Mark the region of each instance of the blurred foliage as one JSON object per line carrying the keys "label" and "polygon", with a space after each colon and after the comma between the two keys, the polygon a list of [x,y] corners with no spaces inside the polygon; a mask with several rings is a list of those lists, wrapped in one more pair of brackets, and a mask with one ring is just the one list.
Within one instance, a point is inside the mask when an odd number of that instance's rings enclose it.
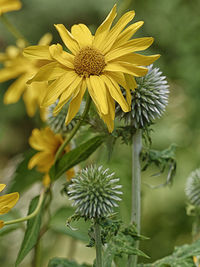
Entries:
{"label": "blurred foliage", "polygon": [[[199,33],[200,25],[200,0],[174,0],[162,1],[158,0],[132,0],[129,8],[136,11],[135,21],[144,20],[145,24],[136,35],[137,37],[146,36],[152,36],[156,39],[149,53],[161,53],[161,57],[156,63],[167,77],[170,83],[170,96],[169,105],[165,114],[153,127],[152,140],[152,149],[163,150],[172,143],[176,143],[178,147],[176,154],[177,164],[177,173],[172,187],[153,190],[145,186],[146,183],[158,185],[159,181],[150,176],[158,170],[152,166],[143,173],[143,199],[142,234],[151,238],[147,241],[142,241],[141,248],[146,254],[151,255],[151,259],[145,261],[152,262],[173,252],[174,246],[183,244],[191,241],[192,218],[187,217],[185,210],[185,203],[184,186],[186,178],[191,171],[199,166],[200,152],[200,122],[199,118],[200,106],[198,102],[200,97],[200,77],[199,73],[200,51],[200,37]],[[55,43],[60,40],[58,35],[54,28],[53,24],[64,23],[69,29],[73,23],[86,23],[92,29],[96,28],[116,1],[120,5],[125,0],[103,0],[99,1],[87,0],[23,0],[23,9],[18,12],[9,13],[8,17],[22,32],[32,44],[36,43],[44,33],[49,32],[53,33]],[[1,180],[6,181],[7,177],[4,168],[13,156],[23,152],[28,148],[28,138],[33,127],[41,125],[38,114],[35,118],[31,119],[26,116],[23,101],[7,106],[3,105],[3,95],[9,83],[0,84],[0,112],[1,116],[0,135],[0,154]],[[116,171],[116,175],[121,178],[121,182],[123,186],[123,201],[120,205],[120,216],[127,223],[129,222],[131,191],[130,185],[131,175],[131,148],[117,141],[112,154],[111,161],[107,163],[107,154],[104,147],[100,148],[90,161],[97,159],[99,164],[103,163]],[[14,39],[1,23],[0,26],[0,51],[4,51],[5,47],[15,43]],[[6,257],[5,243],[2,242],[0,261]],[[161,183],[165,180],[166,172],[159,178]]]}

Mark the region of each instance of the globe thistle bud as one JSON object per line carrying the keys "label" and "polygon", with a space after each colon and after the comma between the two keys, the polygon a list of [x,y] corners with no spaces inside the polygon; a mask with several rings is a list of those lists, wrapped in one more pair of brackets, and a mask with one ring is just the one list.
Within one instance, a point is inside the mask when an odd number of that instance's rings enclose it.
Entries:
{"label": "globe thistle bud", "polygon": [[132,96],[132,107],[130,112],[124,113],[118,105],[116,111],[116,116],[119,116],[120,119],[124,119],[126,124],[133,125],[136,129],[143,128],[152,124],[155,119],[161,117],[161,116],[165,110],[167,103],[168,105],[169,86],[167,83],[165,76],[162,76],[162,73],[159,68],[153,68],[153,65],[147,66],[148,72],[144,77],[140,77],[136,78],[137,86],[135,90],[131,92]]}
{"label": "globe thistle bud", "polygon": [[102,165],[99,167],[95,166],[91,166],[87,168],[82,170],[81,170],[77,176],[72,179],[72,184],[68,188],[69,199],[74,201],[73,206],[77,207],[76,208],[76,214],[78,214],[86,219],[93,218],[100,218],[105,217],[109,214],[113,212],[113,208],[118,206],[117,201],[120,201],[122,199],[118,196],[123,193],[119,190],[122,186],[117,184],[120,178],[115,178],[115,173],[109,174],[109,169],[104,170]]}
{"label": "globe thistle bud", "polygon": [[186,183],[186,187],[185,189],[186,195],[188,199],[191,203],[192,204],[196,206],[200,206],[200,169],[197,169],[191,173],[188,178]]}
{"label": "globe thistle bud", "polygon": [[64,106],[57,116],[54,116],[53,113],[54,108],[57,106],[58,101],[55,102],[55,103],[48,107],[47,118],[47,123],[48,125],[54,133],[66,133],[72,130],[76,122],[74,118],[67,126],[65,123],[66,116],[68,111],[69,105],[68,103],[65,105]]}

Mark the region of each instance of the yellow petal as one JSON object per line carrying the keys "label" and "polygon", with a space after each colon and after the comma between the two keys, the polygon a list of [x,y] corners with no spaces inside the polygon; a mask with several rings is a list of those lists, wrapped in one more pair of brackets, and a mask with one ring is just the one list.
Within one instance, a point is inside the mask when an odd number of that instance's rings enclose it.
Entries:
{"label": "yellow petal", "polygon": [[0,184],[0,192],[3,191],[6,186],[5,184]]}
{"label": "yellow petal", "polygon": [[113,131],[114,127],[114,119],[113,121],[110,115],[111,114],[106,114],[108,115],[103,115],[101,116],[103,120],[106,124],[108,128],[108,131],[111,133]]}
{"label": "yellow petal", "polygon": [[116,5],[114,5],[114,6],[107,17],[106,18],[103,22],[98,28],[95,34],[93,44],[95,47],[100,49],[103,43],[104,43],[113,21],[116,16]]}
{"label": "yellow petal", "polygon": [[65,74],[66,71],[67,70],[58,63],[56,62],[52,62],[50,63],[45,65],[41,67],[37,73],[32,79],[28,81],[28,85],[29,84],[35,81],[39,82],[44,81],[49,81],[54,80],[58,78],[64,74]]}
{"label": "yellow petal", "polygon": [[86,78],[86,83],[88,90],[89,93],[91,97],[97,108],[99,114],[101,114],[101,110],[99,104],[99,103],[96,98],[96,94],[94,93],[93,88],[91,85],[91,80],[90,78]]}
{"label": "yellow petal", "polygon": [[123,95],[117,82],[109,76],[107,75],[102,75],[102,79],[103,79],[106,85],[108,90],[109,90],[110,94],[115,101],[117,101],[123,110],[124,112],[128,112],[130,109],[130,108],[125,100]]}
{"label": "yellow petal", "polygon": [[108,109],[107,94],[105,84],[103,78],[102,80],[100,75],[100,77],[95,75],[91,75],[90,78],[91,85],[93,89],[93,91],[96,96],[96,100],[99,104],[100,109],[103,114],[108,114]]}
{"label": "yellow petal", "polygon": [[80,47],[81,48],[86,46],[90,46],[92,45],[93,37],[90,31],[86,25],[82,24],[76,24],[72,26],[71,31],[72,34],[77,41]]}
{"label": "yellow petal", "polygon": [[76,174],[74,168],[69,169],[66,173],[67,177],[67,181],[69,182],[73,177],[75,177]]}
{"label": "yellow petal", "polygon": [[35,92],[34,88],[32,83],[31,85],[28,85],[23,95],[23,99],[25,104],[27,113],[29,117],[33,117],[35,115],[37,108],[38,106],[39,108],[39,94],[37,94],[37,87]]}
{"label": "yellow petal", "polygon": [[15,66],[13,67],[7,67],[3,69],[0,69],[0,82],[4,82],[17,77],[23,73],[24,71],[24,67],[17,66],[17,67]]}
{"label": "yellow petal", "polygon": [[0,215],[7,213],[17,202],[19,198],[19,193],[17,192],[13,193],[7,194],[6,195],[0,196]]}
{"label": "yellow petal", "polygon": [[1,1],[0,6],[0,15],[4,13],[17,10],[21,9],[22,4],[21,3],[19,0],[8,0],[10,1],[6,0],[8,1]]}
{"label": "yellow petal", "polygon": [[119,20],[111,30],[108,34],[106,41],[103,47],[102,46],[102,50],[104,54],[108,52],[117,38],[120,33],[125,27],[134,17],[135,13],[134,11],[130,11],[130,12],[125,13]]}
{"label": "yellow petal", "polygon": [[130,39],[135,33],[144,23],[143,21],[139,21],[137,22],[133,24],[132,24],[126,28],[123,32],[119,34],[115,42],[112,47],[113,49],[118,47],[122,45]]}
{"label": "yellow petal", "polygon": [[4,224],[4,221],[2,220],[0,220],[0,229],[3,228]]}
{"label": "yellow petal", "polygon": [[139,38],[131,40],[127,42],[121,46],[115,49],[110,51],[106,56],[106,61],[110,61],[122,56],[129,54],[133,52],[140,51],[147,49],[153,42],[154,39],[151,37],[146,37],[142,38]]}
{"label": "yellow petal", "polygon": [[79,90],[79,86],[82,80],[82,77],[81,77],[77,75],[76,74],[76,78],[74,80],[66,89],[62,94],[61,96],[58,104],[54,110],[53,115],[54,113],[54,117],[55,116],[59,113],[62,108],[69,100],[69,99],[77,93],[77,90]]}
{"label": "yellow petal", "polygon": [[38,45],[44,46],[45,45],[49,45],[51,43],[52,39],[53,38],[51,33],[48,33],[44,34],[40,40],[39,39]]}
{"label": "yellow petal", "polygon": [[77,54],[79,52],[80,48],[77,42],[70,32],[67,30],[63,24],[56,24],[54,25],[59,33],[60,36],[66,46],[73,54]]}
{"label": "yellow petal", "polygon": [[110,72],[108,75],[120,85],[126,90],[126,99],[129,106],[130,106],[131,102],[131,98],[130,87],[128,87],[128,85],[126,81],[125,76],[123,73],[119,72]]}
{"label": "yellow petal", "polygon": [[41,137],[41,131],[38,129],[33,129],[32,133],[29,139],[29,143],[31,147],[37,150],[45,150],[46,145]]}
{"label": "yellow petal", "polygon": [[121,72],[133,75],[137,77],[145,76],[148,71],[148,69],[144,67],[135,66],[131,64],[124,62],[112,62],[114,63],[109,63],[104,69],[105,71],[116,72]]}
{"label": "yellow petal", "polygon": [[45,107],[46,106],[48,106],[54,103],[68,86],[76,79],[77,75],[74,71],[67,71],[67,72],[58,78],[58,79],[51,83],[47,89],[47,93],[41,105]]}
{"label": "yellow petal", "polygon": [[79,110],[82,100],[82,99],[84,95],[86,90],[86,86],[85,81],[80,87],[80,89],[78,93],[75,97],[73,97],[70,103],[66,119],[65,124],[66,122],[66,125],[73,119]]}
{"label": "yellow petal", "polygon": [[140,65],[147,66],[151,64],[161,56],[159,54],[155,55],[147,56],[134,53],[131,54],[125,55],[118,58],[117,57],[117,61],[121,61],[130,63],[136,65]]}
{"label": "yellow petal", "polygon": [[27,86],[26,87],[26,82],[28,78],[27,75],[21,75],[16,81],[12,83],[6,92],[4,96],[4,103],[7,104],[16,103],[20,98],[22,94],[25,90]]}
{"label": "yellow petal", "polygon": [[115,102],[113,98],[111,96],[109,92],[107,92],[107,96],[109,109],[109,114],[108,114],[111,118],[113,121],[115,117]]}
{"label": "yellow petal", "polygon": [[74,60],[74,56],[64,51],[63,50],[62,46],[59,44],[55,45],[51,45],[49,48],[50,53],[52,57],[52,58],[56,59],[58,62],[67,67],[71,69],[74,69],[74,65],[73,64]]}
{"label": "yellow petal", "polygon": [[49,186],[51,182],[51,181],[50,177],[48,173],[46,173],[43,178],[43,184],[45,187],[49,187]]}
{"label": "yellow petal", "polygon": [[137,88],[137,84],[134,77],[132,75],[126,74],[125,73],[125,77],[128,87],[133,90],[136,88]]}
{"label": "yellow petal", "polygon": [[35,46],[30,46],[24,49],[23,55],[28,58],[30,59],[45,60],[52,60],[52,59],[49,52],[49,46],[45,45],[39,45]]}
{"label": "yellow petal", "polygon": [[35,154],[30,160],[28,164],[28,169],[31,169],[38,165],[42,166],[40,165],[46,166],[45,169],[47,168],[48,171],[49,168],[48,163],[50,162],[48,161],[51,156],[51,154],[47,152],[39,152]]}

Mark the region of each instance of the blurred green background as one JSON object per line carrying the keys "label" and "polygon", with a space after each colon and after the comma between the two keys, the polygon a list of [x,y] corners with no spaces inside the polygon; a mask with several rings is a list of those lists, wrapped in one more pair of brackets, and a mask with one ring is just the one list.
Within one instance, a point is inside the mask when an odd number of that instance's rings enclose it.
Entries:
{"label": "blurred green background", "polygon": [[[91,0],[23,0],[23,10],[7,14],[8,17],[32,44],[36,44],[44,33],[49,32],[53,33],[53,43],[60,41],[53,24],[62,23],[69,29],[75,23],[85,23],[93,30],[99,25],[117,1],[118,8],[133,9],[137,12],[134,21],[144,20],[145,24],[136,35],[137,37],[152,36],[156,39],[148,54],[160,53],[161,57],[154,65],[161,67],[162,72],[166,75],[170,85],[170,95],[169,104],[164,115],[153,127],[152,139],[154,149],[164,149],[174,142],[178,145],[176,156],[178,167],[173,186],[159,189],[151,189],[145,184],[158,184],[165,178],[164,174],[159,180],[150,176],[157,171],[152,168],[143,173],[142,197],[142,234],[151,238],[147,241],[143,241],[141,247],[145,253],[151,256],[150,262],[169,254],[175,246],[191,242],[191,235],[192,219],[186,215],[186,199],[184,191],[186,179],[192,170],[199,167],[200,151],[200,122],[199,118],[200,110],[199,100],[200,96],[200,72],[199,68],[200,56],[200,0],[191,1],[185,0],[139,0],[125,1],[101,0],[97,1]],[[28,118],[22,101],[12,105],[4,106],[3,101],[3,95],[10,82],[0,84],[0,169],[0,182],[4,182],[9,171],[11,159],[28,148],[28,138],[33,128],[38,127],[39,117],[37,116],[33,119]],[[128,223],[130,211],[130,204],[131,156],[131,148],[118,143],[114,151],[111,161],[107,162],[105,147],[95,156],[99,157],[98,161],[108,165],[121,179],[123,186],[123,193],[124,202],[121,206],[121,216]],[[2,24],[0,24],[0,51],[3,52],[7,45],[15,44],[15,40]],[[6,246],[7,239],[5,237],[3,247],[0,251],[0,258],[5,259],[5,250],[9,254],[9,250]],[[90,250],[85,249],[85,258],[89,260]],[[8,166],[5,172],[4,166]],[[76,253],[79,258],[81,254]]]}

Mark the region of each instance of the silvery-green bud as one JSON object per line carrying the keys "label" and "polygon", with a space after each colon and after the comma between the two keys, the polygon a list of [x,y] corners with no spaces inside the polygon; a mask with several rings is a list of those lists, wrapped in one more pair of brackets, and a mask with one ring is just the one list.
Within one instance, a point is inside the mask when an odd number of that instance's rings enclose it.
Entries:
{"label": "silvery-green bud", "polygon": [[162,73],[159,68],[154,68],[152,64],[146,68],[148,68],[148,73],[144,77],[140,77],[136,78],[137,86],[135,90],[131,92],[132,96],[132,106],[130,112],[124,113],[118,105],[116,109],[116,114],[120,119],[124,119],[127,125],[133,125],[136,129],[143,128],[152,124],[154,120],[158,118],[162,115],[165,110],[166,106],[168,103],[169,90],[169,86],[166,80],[166,77],[162,75]]}
{"label": "silvery-green bud", "polygon": [[122,199],[118,196],[122,194],[120,190],[122,186],[118,184],[120,178],[115,178],[115,173],[109,173],[109,169],[104,170],[102,166],[98,167],[96,166],[91,166],[80,171],[75,178],[72,179],[72,184],[69,185],[68,189],[69,199],[73,200],[73,204],[76,208],[76,214],[78,214],[86,219],[91,218],[101,218],[105,217],[113,212],[113,208],[118,206],[117,202]]}
{"label": "silvery-green bud", "polygon": [[188,178],[186,183],[186,187],[185,189],[186,195],[191,204],[195,205],[196,206],[200,206],[200,169],[197,169],[191,173]]}

